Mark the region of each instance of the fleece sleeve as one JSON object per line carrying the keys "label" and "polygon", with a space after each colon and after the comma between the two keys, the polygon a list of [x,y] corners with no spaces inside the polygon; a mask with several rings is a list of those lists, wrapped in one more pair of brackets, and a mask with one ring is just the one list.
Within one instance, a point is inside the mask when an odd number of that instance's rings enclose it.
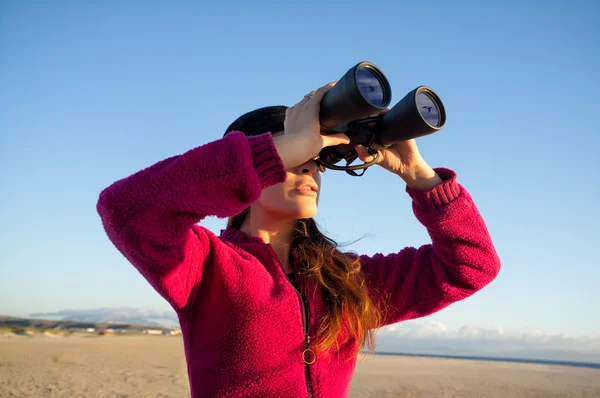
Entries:
{"label": "fleece sleeve", "polygon": [[471,197],[464,187],[457,182],[455,173],[450,169],[439,168],[435,170],[444,181],[428,191],[419,191],[408,188],[405,189],[412,199],[413,210],[418,220],[426,227],[432,242],[418,247],[406,247],[399,252],[385,255],[378,253],[372,256],[364,255],[359,256],[367,284],[374,298],[383,302],[387,309],[387,325],[432,314],[448,306],[452,303],[468,297],[494,280],[500,269],[500,261],[485,224]]}
{"label": "fleece sleeve", "polygon": [[163,160],[130,176],[115,182],[101,192],[97,205],[97,210],[109,239],[116,247],[137,269],[161,296],[165,298],[178,313],[184,311],[192,304],[193,294],[201,282],[204,263],[211,258],[211,249],[220,242],[210,231],[196,224],[208,216],[227,217],[234,216],[258,199],[262,189],[286,180],[286,171],[269,133],[249,138],[239,132],[233,132],[220,139],[195,148],[183,154]]}

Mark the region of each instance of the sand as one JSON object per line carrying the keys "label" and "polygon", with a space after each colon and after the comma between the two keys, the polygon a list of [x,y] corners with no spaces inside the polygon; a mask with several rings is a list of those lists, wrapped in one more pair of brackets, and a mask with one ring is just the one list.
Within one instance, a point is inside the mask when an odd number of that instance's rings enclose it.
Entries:
{"label": "sand", "polygon": [[[189,389],[181,336],[146,336],[52,337],[43,335],[34,337],[16,336],[0,336],[0,397],[189,397]],[[371,356],[359,361],[350,392],[350,398],[367,397],[503,397],[600,397],[600,369],[496,362],[390,356]]]}

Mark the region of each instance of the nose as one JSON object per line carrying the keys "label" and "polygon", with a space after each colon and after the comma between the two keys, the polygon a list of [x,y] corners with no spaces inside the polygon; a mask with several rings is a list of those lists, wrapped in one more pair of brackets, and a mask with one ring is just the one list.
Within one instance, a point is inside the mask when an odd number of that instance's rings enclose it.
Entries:
{"label": "nose", "polygon": [[319,170],[319,168],[317,164],[314,160],[311,160],[299,166],[298,167],[299,174],[308,174],[312,176],[313,175]]}

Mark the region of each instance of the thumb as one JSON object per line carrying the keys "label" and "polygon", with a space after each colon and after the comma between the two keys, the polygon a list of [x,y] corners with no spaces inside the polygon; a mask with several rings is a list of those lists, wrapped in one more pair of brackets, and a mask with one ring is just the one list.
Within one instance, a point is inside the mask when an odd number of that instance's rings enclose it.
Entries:
{"label": "thumb", "polygon": [[350,139],[346,134],[342,133],[337,133],[339,134],[323,135],[323,139],[324,147],[340,145],[341,144],[348,144],[350,143]]}
{"label": "thumb", "polygon": [[[356,144],[355,149],[360,160],[364,162],[371,162],[374,158],[374,156],[370,154],[366,147],[362,145],[357,145]],[[378,158],[376,163],[380,163],[381,159],[381,153],[378,153]]]}

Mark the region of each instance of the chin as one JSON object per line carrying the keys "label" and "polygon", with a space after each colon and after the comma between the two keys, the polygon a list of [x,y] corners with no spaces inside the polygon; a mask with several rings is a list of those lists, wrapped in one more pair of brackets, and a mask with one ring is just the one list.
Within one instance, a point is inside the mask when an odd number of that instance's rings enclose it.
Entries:
{"label": "chin", "polygon": [[316,208],[314,211],[306,211],[302,212],[300,216],[296,218],[301,219],[306,219],[311,218],[315,216],[316,216],[317,212]]}
{"label": "chin", "polygon": [[259,199],[264,210],[267,212],[280,219],[292,220],[293,219],[306,219],[314,217],[317,213],[318,209],[318,197],[314,197],[299,195],[288,196],[283,198],[279,195],[275,196],[270,196],[265,195]]}
{"label": "chin", "polygon": [[318,213],[318,209],[316,205],[312,206],[304,206],[300,208],[290,209],[284,212],[285,214],[285,218],[292,219],[306,219],[314,217]]}
{"label": "chin", "polygon": [[305,207],[301,209],[298,209],[291,214],[290,213],[290,218],[299,219],[305,219],[314,217],[317,213],[317,208],[316,206],[314,207]]}

